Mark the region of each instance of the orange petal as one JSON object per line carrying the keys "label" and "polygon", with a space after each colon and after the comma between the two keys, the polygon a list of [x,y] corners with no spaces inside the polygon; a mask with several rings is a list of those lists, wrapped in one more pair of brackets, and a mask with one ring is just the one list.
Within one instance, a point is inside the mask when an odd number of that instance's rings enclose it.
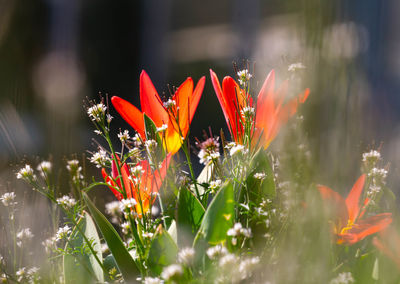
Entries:
{"label": "orange petal", "polygon": [[346,234],[339,235],[345,242],[349,244],[353,244],[361,240],[370,235],[378,232],[383,230],[389,226],[392,221],[391,213],[383,213],[376,215],[363,220],[359,220],[356,224],[354,224],[352,228],[345,233]]}
{"label": "orange petal", "polygon": [[192,120],[195,112],[197,108],[199,102],[204,88],[205,82],[205,76],[203,76],[199,81],[197,84],[190,101],[190,124]]}
{"label": "orange petal", "polygon": [[190,117],[189,110],[190,101],[193,91],[193,81],[191,78],[187,78],[180,86],[176,91],[172,99],[176,101],[177,112],[179,116],[179,126],[182,133],[182,136],[186,137],[187,132],[188,134]]}
{"label": "orange petal", "polygon": [[347,198],[346,199],[346,204],[350,222],[354,222],[357,217],[359,213],[359,202],[360,196],[362,192],[365,181],[365,174],[364,174],[359,177],[359,178],[354,185]]}
{"label": "orange petal", "polygon": [[146,72],[143,70],[140,76],[140,96],[142,111],[151,118],[158,128],[164,124],[168,124],[168,112],[164,109],[163,104],[154,86]]}
{"label": "orange petal", "polygon": [[182,142],[180,134],[176,131],[175,132],[174,127],[171,122],[168,126],[168,128],[165,133],[165,144],[167,145],[164,145],[168,153],[174,154],[179,151],[180,147],[181,149]]}
{"label": "orange petal", "polygon": [[134,106],[125,100],[122,99],[116,96],[111,97],[111,101],[114,107],[117,111],[127,123],[131,125],[142,137],[143,138],[145,138],[144,124],[143,115],[141,111],[139,110]]}
{"label": "orange petal", "polygon": [[326,186],[321,185],[317,185],[317,187],[320,193],[322,198],[331,209],[333,210],[334,218],[337,218],[339,222],[338,221],[337,227],[341,228],[342,227],[346,225],[348,220],[347,207],[346,209],[345,201],[342,196],[328,187]]}
{"label": "orange petal", "polygon": [[153,176],[152,185],[152,192],[158,192],[161,186],[164,179],[165,179],[172,155],[170,154],[168,154],[164,160],[162,164],[160,169],[155,171]]}
{"label": "orange petal", "polygon": [[275,78],[275,74],[274,70],[271,70],[269,74],[268,74],[260,91],[258,95],[258,100],[265,100],[267,96],[268,97],[273,96],[274,90]]}
{"label": "orange petal", "polygon": [[123,164],[123,165],[121,168],[121,172],[122,178],[124,185],[126,193],[127,200],[133,197],[132,194],[131,182],[129,178],[130,174],[129,168],[128,168],[127,164]]}
{"label": "orange petal", "polygon": [[227,105],[230,123],[235,141],[238,142],[239,137],[242,137],[243,127],[240,122],[241,117],[240,115],[240,111],[243,106],[244,99],[241,91],[239,86],[232,77],[227,76],[223,79],[222,86],[223,94]]}

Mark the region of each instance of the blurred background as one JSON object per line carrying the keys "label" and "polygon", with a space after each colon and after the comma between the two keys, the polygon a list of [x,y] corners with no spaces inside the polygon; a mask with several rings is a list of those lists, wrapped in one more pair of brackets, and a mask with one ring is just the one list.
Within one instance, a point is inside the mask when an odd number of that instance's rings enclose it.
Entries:
{"label": "blurred background", "polygon": [[[44,0],[40,1],[0,0],[0,191],[14,189],[15,170],[20,167],[22,159],[33,160],[37,157],[50,158],[61,167],[65,167],[65,158],[76,152],[79,156],[87,150],[94,150],[92,125],[82,106],[85,98],[98,99],[98,93],[121,96],[139,107],[139,75],[142,69],[146,70],[160,94],[168,93],[167,84],[178,86],[190,75],[196,83],[201,76],[206,75],[206,86],[192,125],[191,136],[201,138],[203,129],[210,127],[217,135],[222,127],[228,133],[223,115],[209,78],[209,68],[213,69],[221,79],[226,75],[234,76],[233,60],[241,67],[243,60],[249,60],[252,72],[254,63],[254,95],[271,69],[276,69],[278,82],[290,78],[293,82],[293,91],[298,93],[308,86],[311,91],[309,99],[300,109],[305,121],[301,126],[310,155],[314,172],[313,180],[347,192],[360,173],[361,153],[381,146],[384,159],[390,164],[389,182],[396,192],[400,175],[399,127],[400,87],[400,43],[399,24],[400,2],[395,0],[335,0],[304,0],[190,1],[180,0],[112,1]],[[131,128],[114,113],[115,120],[113,124],[115,135],[119,129]],[[283,133],[271,148],[280,149],[285,143]],[[287,70],[290,65],[300,62],[307,68],[293,71]],[[100,175],[93,166],[93,175]]]}

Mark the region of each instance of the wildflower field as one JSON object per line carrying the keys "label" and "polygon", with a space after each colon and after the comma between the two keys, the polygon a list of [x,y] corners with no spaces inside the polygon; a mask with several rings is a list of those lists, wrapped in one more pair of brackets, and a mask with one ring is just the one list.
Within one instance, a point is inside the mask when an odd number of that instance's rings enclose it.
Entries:
{"label": "wildflower field", "polygon": [[[84,100],[80,113],[92,128],[72,137],[63,136],[58,139],[84,140],[88,147],[80,153],[51,153],[46,156],[19,153],[18,160],[6,164],[12,175],[0,177],[0,283],[307,283],[400,283],[400,219],[396,197],[398,185],[391,182],[398,180],[396,142],[363,139],[372,133],[374,118],[363,120],[362,96],[353,98],[351,92],[362,93],[349,82],[362,77],[358,71],[350,72],[355,44],[349,44],[355,25],[351,24],[330,28],[323,39],[317,40],[312,32],[301,34],[315,45],[303,56],[295,56],[295,60],[263,61],[230,58],[233,67],[227,71],[218,63],[202,60],[202,68],[179,78],[178,82],[159,89],[153,84],[152,71],[140,70],[136,93],[129,95],[100,93]],[[57,97],[54,113],[56,129],[70,118],[61,114],[64,107]],[[62,89],[63,75],[44,91]],[[0,107],[0,134],[8,138],[2,112]],[[315,26],[314,5],[304,22]],[[200,131],[193,125],[201,121],[212,122]],[[46,150],[54,145],[46,140]],[[381,99],[389,106],[389,99]],[[292,42],[283,40],[285,46]]]}

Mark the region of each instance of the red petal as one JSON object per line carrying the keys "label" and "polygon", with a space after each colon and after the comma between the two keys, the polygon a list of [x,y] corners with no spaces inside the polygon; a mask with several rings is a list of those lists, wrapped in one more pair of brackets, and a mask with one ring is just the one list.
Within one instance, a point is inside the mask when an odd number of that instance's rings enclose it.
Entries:
{"label": "red petal", "polygon": [[357,217],[359,213],[359,202],[360,196],[362,192],[365,181],[365,174],[364,174],[359,177],[359,178],[354,185],[347,198],[346,199],[346,204],[350,221],[354,222]]}
{"label": "red petal", "polygon": [[275,78],[275,74],[274,70],[271,70],[269,74],[268,74],[260,91],[258,95],[258,100],[265,100],[267,96],[268,97],[273,97],[274,89]]}
{"label": "red petal", "polygon": [[131,125],[142,137],[143,138],[145,138],[144,124],[143,115],[141,111],[139,110],[134,106],[125,100],[122,99],[116,96],[111,97],[111,101],[114,107],[117,111],[127,123]]}
{"label": "red petal", "polygon": [[352,244],[361,240],[370,235],[378,232],[383,230],[389,226],[392,221],[391,213],[383,213],[376,215],[363,220],[358,221],[353,227],[344,234],[338,235],[347,243]]}
{"label": "red petal", "polygon": [[164,108],[161,100],[154,86],[146,72],[143,70],[140,76],[140,96],[142,111],[151,118],[158,128],[164,124],[168,124],[168,114]]}
{"label": "red petal", "polygon": [[104,168],[102,168],[102,175],[106,183],[110,184],[109,188],[117,198],[119,200],[123,199],[123,197],[121,193],[117,191],[114,187],[117,187],[117,184],[109,177]]}
{"label": "red petal", "polygon": [[233,135],[236,142],[240,142],[239,139],[242,135],[243,127],[240,122],[241,117],[240,115],[240,111],[244,104],[244,99],[241,93],[241,89],[234,79],[228,76],[223,79],[222,86],[223,94],[227,105],[229,117],[230,125],[232,129]]}
{"label": "red petal", "polygon": [[347,209],[345,203],[345,201],[342,196],[328,187],[322,185],[318,185],[317,187],[320,193],[322,198],[331,209],[333,210],[334,218],[337,218],[339,222],[338,223],[336,227],[341,228],[347,225],[348,218]]}

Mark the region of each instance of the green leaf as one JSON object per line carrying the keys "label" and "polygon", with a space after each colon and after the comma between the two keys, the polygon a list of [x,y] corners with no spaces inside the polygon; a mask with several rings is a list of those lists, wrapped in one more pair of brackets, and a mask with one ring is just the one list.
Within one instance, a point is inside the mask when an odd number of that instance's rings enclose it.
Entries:
{"label": "green leaf", "polygon": [[171,236],[175,243],[177,243],[177,229],[175,220],[172,220],[171,224],[168,230],[169,235]]}
{"label": "green leaf", "polygon": [[375,258],[374,264],[372,272],[372,279],[376,280],[377,282],[379,279],[379,263],[378,258]]}
{"label": "green leaf", "polygon": [[152,241],[148,254],[148,266],[152,272],[158,275],[163,271],[163,267],[170,265],[176,262],[176,257],[178,252],[178,248],[176,244],[172,238],[167,231],[166,231],[160,226],[157,231]]}
{"label": "green leaf", "polygon": [[225,240],[227,231],[233,226],[235,216],[234,207],[234,191],[233,186],[231,182],[227,181],[215,196],[205,213],[198,233],[195,242],[202,237],[210,244],[217,244]]}
{"label": "green leaf", "polygon": [[178,198],[177,219],[177,229],[178,243],[179,247],[183,247],[190,246],[193,242],[193,240],[200,226],[205,210],[198,199],[191,192],[185,188],[182,188],[179,192]]}
{"label": "green leaf", "polygon": [[165,155],[165,153],[164,153],[162,140],[158,132],[157,131],[157,127],[150,117],[148,117],[145,113],[143,114],[144,118],[145,130],[146,140],[155,140],[157,143],[157,150],[159,153],[157,154],[162,154],[163,158]]}
{"label": "green leaf", "polygon": [[89,198],[85,192],[83,195],[84,199],[92,215],[92,216],[101,232],[110,250],[113,255],[119,270],[124,278],[125,282],[135,282],[137,277],[140,273],[137,267],[135,262],[130,254],[124,245],[120,237],[112,225],[105,217],[95,206]]}
{"label": "green leaf", "polygon": [[[104,277],[103,270],[100,265],[96,260],[94,256],[88,248],[88,245],[76,226],[69,238],[67,245],[66,243],[65,251],[73,253],[73,255],[69,254],[65,254],[63,257],[65,283],[79,283],[100,282],[104,282]],[[100,244],[100,240],[94,223],[90,215],[86,212],[84,212],[84,216],[79,220],[77,225],[89,241],[97,256],[101,263],[103,262]]]}
{"label": "green leaf", "polygon": [[[254,156],[251,162],[250,167],[254,171],[251,171],[246,181],[248,190],[251,195],[251,199],[257,203],[262,197],[273,198],[276,196],[276,189],[274,179],[274,174],[271,165],[271,163],[266,152],[261,148]],[[261,181],[253,176],[257,173],[265,173],[265,178]]]}

